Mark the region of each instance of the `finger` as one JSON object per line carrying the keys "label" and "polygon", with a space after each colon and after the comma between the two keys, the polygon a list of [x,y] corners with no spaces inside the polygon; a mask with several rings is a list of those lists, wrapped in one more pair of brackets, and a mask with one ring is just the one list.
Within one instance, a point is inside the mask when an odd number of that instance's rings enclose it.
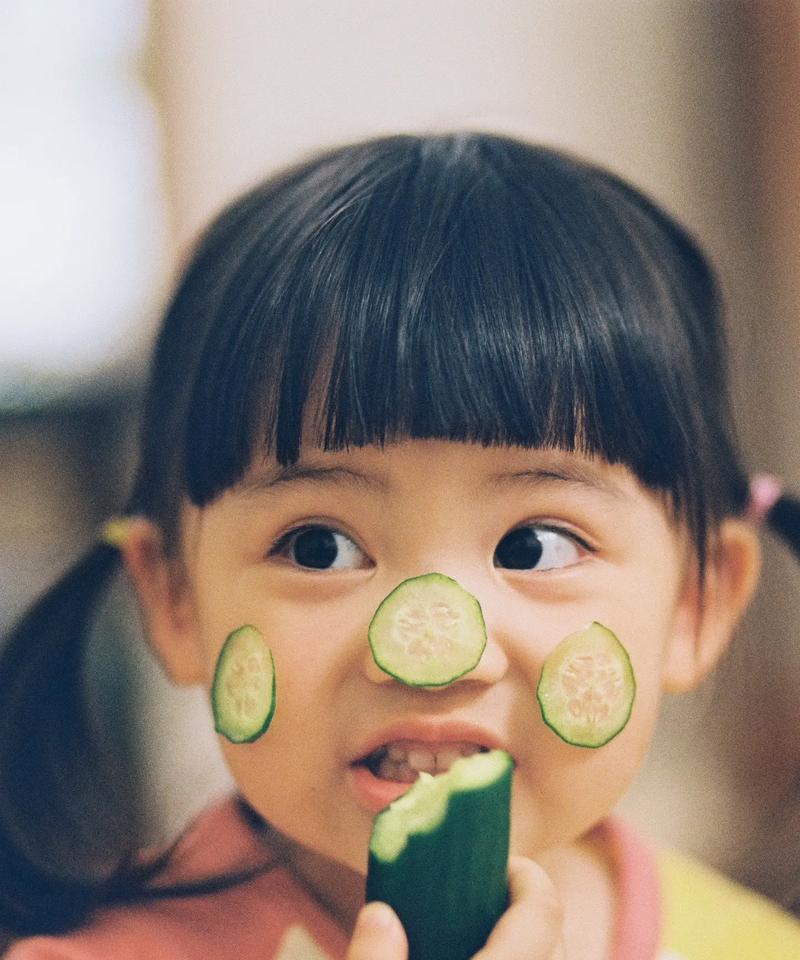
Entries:
{"label": "finger", "polygon": [[543,869],[539,865],[527,858],[514,856],[509,863],[510,905],[494,928],[485,946],[475,955],[474,960],[563,960],[565,955],[563,944],[563,910],[554,885]]}
{"label": "finger", "polygon": [[394,911],[385,903],[376,901],[366,904],[359,913],[351,942],[345,960],[407,960],[408,951],[406,936],[401,923]]}

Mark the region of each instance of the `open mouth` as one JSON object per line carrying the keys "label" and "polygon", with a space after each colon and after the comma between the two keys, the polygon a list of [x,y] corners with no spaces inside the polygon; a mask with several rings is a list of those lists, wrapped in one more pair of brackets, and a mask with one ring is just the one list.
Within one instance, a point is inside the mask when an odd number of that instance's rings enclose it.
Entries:
{"label": "open mouth", "polygon": [[457,759],[481,752],[487,752],[487,747],[465,741],[438,743],[432,743],[409,740],[397,740],[383,745],[357,762],[356,766],[364,767],[377,778],[400,783],[414,783],[422,772],[434,775],[448,771]]}

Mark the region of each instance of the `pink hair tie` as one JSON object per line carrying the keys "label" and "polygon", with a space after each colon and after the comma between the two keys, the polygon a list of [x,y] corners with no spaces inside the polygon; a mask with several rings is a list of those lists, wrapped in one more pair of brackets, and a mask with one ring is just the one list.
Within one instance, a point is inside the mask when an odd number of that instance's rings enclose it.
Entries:
{"label": "pink hair tie", "polygon": [[750,481],[750,496],[745,518],[758,525],[763,524],[774,506],[783,494],[783,483],[773,474],[761,473],[753,476]]}

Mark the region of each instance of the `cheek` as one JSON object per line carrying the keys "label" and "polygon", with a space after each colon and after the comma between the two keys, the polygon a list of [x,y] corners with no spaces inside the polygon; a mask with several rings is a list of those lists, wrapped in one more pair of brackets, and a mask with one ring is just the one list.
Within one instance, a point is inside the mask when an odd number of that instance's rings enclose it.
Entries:
{"label": "cheek", "polygon": [[[294,608],[288,610],[280,603],[237,604],[237,620],[251,623],[259,629],[272,653],[275,669],[276,706],[271,726],[253,746],[277,757],[282,754],[282,745],[286,744],[296,760],[298,743],[304,747],[304,754],[314,751],[316,743],[322,739],[326,729],[325,717],[330,715],[334,685],[332,679],[339,643],[337,630],[331,628],[330,624]],[[207,636],[208,665],[212,676],[226,629],[219,627],[215,636]]]}
{"label": "cheek", "polygon": [[225,761],[240,790],[262,816],[280,826],[291,824],[295,812],[313,802],[315,790],[329,779],[329,771],[338,752],[335,727],[330,721],[332,709],[319,671],[308,658],[301,656],[279,637],[272,636],[276,670],[276,708],[271,724],[259,739],[249,744],[233,744],[220,737]]}
{"label": "cheek", "polygon": [[547,849],[571,842],[591,829],[598,821],[612,813],[635,780],[649,745],[652,727],[649,710],[632,715],[631,720],[615,739],[596,749],[576,747],[564,743],[550,730],[537,732],[534,761],[519,765],[515,777],[514,811],[512,840],[513,850],[535,858]]}
{"label": "cheek", "polygon": [[223,643],[231,632],[245,624],[251,624],[260,631],[275,657],[279,684],[283,673],[284,682],[290,681],[294,674],[305,671],[312,674],[321,657],[325,638],[331,635],[330,627],[314,615],[314,609],[276,596],[256,570],[236,578],[217,575],[198,580],[195,589],[197,623],[208,683],[212,678]]}
{"label": "cheek", "polygon": [[331,712],[325,678],[330,669],[321,640],[322,628],[313,618],[286,609],[286,605],[260,597],[260,591],[230,583],[229,589],[216,597],[213,603],[206,602],[198,613],[208,694],[225,640],[230,632],[250,623],[259,630],[272,654],[275,667],[275,710],[268,729],[253,743],[233,744],[220,735],[219,740],[230,771],[246,792],[252,791],[256,797],[275,795],[278,781],[293,777],[292,769],[300,755],[314,764],[318,750],[324,748],[325,716]]}
{"label": "cheek", "polygon": [[628,652],[634,670],[636,685],[636,699],[631,724],[637,729],[652,732],[662,695],[666,659],[672,642],[680,628],[680,589],[678,580],[680,569],[679,564],[666,562],[660,570],[651,557],[630,570],[626,582],[617,584],[617,602],[609,604],[605,612],[609,619],[604,621],[601,616],[596,617],[612,630]]}

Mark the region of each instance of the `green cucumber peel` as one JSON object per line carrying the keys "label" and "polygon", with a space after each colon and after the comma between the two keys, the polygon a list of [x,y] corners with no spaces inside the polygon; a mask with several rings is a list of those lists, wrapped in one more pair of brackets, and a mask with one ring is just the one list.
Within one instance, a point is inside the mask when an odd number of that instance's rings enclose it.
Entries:
{"label": "green cucumber peel", "polygon": [[567,637],[556,646],[544,663],[537,689],[537,697],[544,722],[564,741],[574,746],[597,748],[606,744],[620,733],[630,718],[636,691],[635,675],[628,652],[611,630],[596,621]]}
{"label": "green cucumber peel", "polygon": [[493,750],[457,760],[448,772],[435,776],[423,773],[410,789],[375,817],[369,848],[366,899],[386,902],[394,909],[403,924],[409,943],[409,960],[468,960],[482,947],[508,904],[508,867],[513,759],[503,750]]}
{"label": "green cucumber peel", "polygon": [[235,744],[252,743],[266,732],[274,715],[276,703],[276,674],[273,654],[259,631],[251,625],[243,625],[229,634],[219,654],[211,689],[211,701],[216,731]]}
{"label": "green cucumber peel", "polygon": [[407,685],[418,687],[436,687],[448,684],[474,669],[480,661],[487,641],[486,627],[479,602],[453,579],[439,573],[429,573],[402,581],[380,604],[370,623],[368,637],[373,659],[381,670]]}

